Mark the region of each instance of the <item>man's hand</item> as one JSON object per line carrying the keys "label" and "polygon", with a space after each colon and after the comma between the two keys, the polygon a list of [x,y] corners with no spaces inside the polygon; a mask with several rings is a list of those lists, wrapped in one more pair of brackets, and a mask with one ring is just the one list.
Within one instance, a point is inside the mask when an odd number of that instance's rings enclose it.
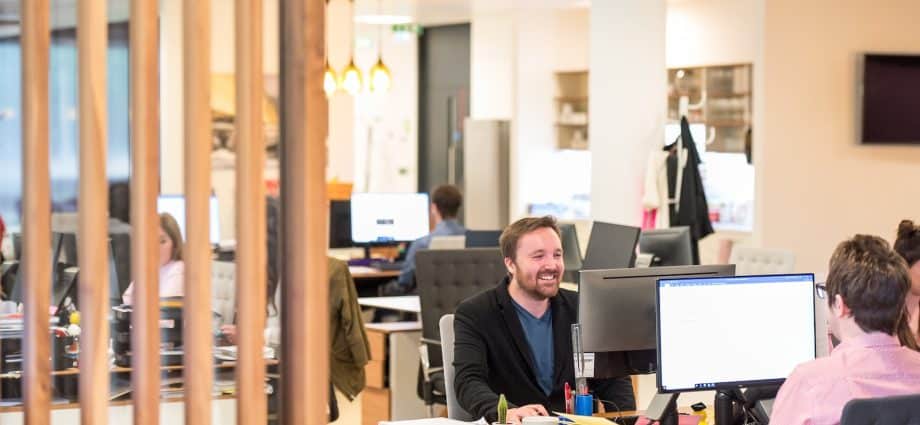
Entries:
{"label": "man's hand", "polygon": [[237,330],[235,325],[222,325],[220,329],[221,335],[226,342],[231,345],[236,345],[236,330]]}
{"label": "man's hand", "polygon": [[508,409],[507,414],[507,422],[510,424],[521,424],[524,417],[535,416],[548,416],[548,413],[542,404],[530,404],[512,409]]}

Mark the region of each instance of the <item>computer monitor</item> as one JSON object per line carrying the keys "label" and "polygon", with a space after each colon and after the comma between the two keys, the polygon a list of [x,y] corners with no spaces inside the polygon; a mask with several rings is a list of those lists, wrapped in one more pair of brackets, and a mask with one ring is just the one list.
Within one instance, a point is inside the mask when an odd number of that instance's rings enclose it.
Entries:
{"label": "computer monitor", "polygon": [[690,231],[689,227],[683,226],[664,229],[658,229],[643,231],[640,236],[639,241],[639,252],[654,255],[652,266],[674,266],[693,265],[692,246]]}
{"label": "computer monitor", "polygon": [[351,232],[353,242],[359,244],[381,244],[413,241],[429,233],[429,206],[428,195],[424,193],[354,193],[351,200]]}
{"label": "computer monitor", "polygon": [[578,272],[582,269],[583,261],[575,224],[569,223],[561,223],[559,226],[563,251],[563,258],[565,270],[563,278],[564,282],[577,282],[578,278]]}
{"label": "computer monitor", "polygon": [[[174,217],[179,227],[183,240],[186,240],[185,218],[185,199],[183,195],[159,195],[157,202],[157,213],[168,213]],[[216,196],[211,195],[209,201],[209,219],[210,223],[209,236],[209,240],[212,245],[218,245],[220,242],[220,226],[219,205]]]}
{"label": "computer monitor", "polygon": [[816,355],[814,317],[814,274],[809,274],[661,279],[657,283],[658,388],[661,393],[730,388],[781,383],[798,364],[814,359]]}
{"label": "computer monitor", "polygon": [[601,361],[606,367],[595,367],[597,377],[613,377],[628,374],[650,373],[656,371],[656,285],[659,278],[734,276],[735,265],[696,266],[645,268],[629,268],[582,271],[580,276],[578,313],[582,331],[583,346],[586,352],[604,353],[605,361]]}
{"label": "computer monitor", "polygon": [[500,247],[499,240],[503,230],[466,230],[465,248],[493,248]]}
{"label": "computer monitor", "polygon": [[329,248],[347,248],[353,246],[351,230],[351,206],[349,200],[330,200]]}
{"label": "computer monitor", "polygon": [[589,270],[623,268],[634,267],[636,252],[635,248],[641,228],[596,221],[593,224],[582,269]]}

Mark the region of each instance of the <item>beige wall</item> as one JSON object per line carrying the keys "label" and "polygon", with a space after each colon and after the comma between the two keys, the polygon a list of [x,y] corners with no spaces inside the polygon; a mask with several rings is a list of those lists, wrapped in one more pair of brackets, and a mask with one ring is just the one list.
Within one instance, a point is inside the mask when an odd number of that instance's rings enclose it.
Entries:
{"label": "beige wall", "polygon": [[764,247],[790,248],[797,254],[797,270],[824,272],[829,254],[839,241],[857,232],[881,235],[891,241],[899,219],[906,217],[920,218],[920,194],[915,183],[920,182],[920,147],[883,146],[875,147],[859,146],[856,140],[856,59],[861,52],[920,52],[920,32],[916,24],[920,3],[916,0],[768,0],[765,7],[764,70],[764,132],[757,160],[758,210],[755,235]]}

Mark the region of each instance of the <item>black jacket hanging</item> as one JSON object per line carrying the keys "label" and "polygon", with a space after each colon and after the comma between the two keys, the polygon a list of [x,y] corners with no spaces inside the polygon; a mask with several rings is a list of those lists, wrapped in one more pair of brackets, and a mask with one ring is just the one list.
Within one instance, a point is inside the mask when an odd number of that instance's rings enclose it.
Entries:
{"label": "black jacket hanging", "polygon": [[[686,165],[683,170],[679,201],[675,208],[670,208],[670,226],[689,226],[693,243],[693,255],[695,263],[699,263],[697,241],[714,232],[709,216],[709,210],[699,168],[701,160],[691,133],[686,117],[681,118],[681,134],[682,144],[687,153]],[[676,191],[676,183],[678,162],[676,152],[672,152],[667,164],[669,198],[673,199]],[[666,147],[665,150],[673,148],[673,144]]]}

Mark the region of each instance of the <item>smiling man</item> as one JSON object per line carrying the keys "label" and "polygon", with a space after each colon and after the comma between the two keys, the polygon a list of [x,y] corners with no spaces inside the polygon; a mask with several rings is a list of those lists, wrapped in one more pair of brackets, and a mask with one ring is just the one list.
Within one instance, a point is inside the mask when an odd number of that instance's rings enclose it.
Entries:
{"label": "smiling man", "polygon": [[[546,217],[521,219],[507,227],[501,235],[500,244],[508,274],[496,287],[464,301],[457,309],[455,319],[455,388],[460,405],[471,414],[484,417],[490,422],[495,421],[498,394],[505,394],[509,402],[508,423],[519,423],[523,417],[547,414],[552,411],[564,411],[564,386],[566,382],[574,386],[574,365],[571,332],[571,325],[577,321],[577,294],[558,288],[564,269],[560,233],[554,217]],[[603,400],[608,411],[635,409],[635,401],[629,376],[615,379],[589,380],[589,386],[597,399]]]}

